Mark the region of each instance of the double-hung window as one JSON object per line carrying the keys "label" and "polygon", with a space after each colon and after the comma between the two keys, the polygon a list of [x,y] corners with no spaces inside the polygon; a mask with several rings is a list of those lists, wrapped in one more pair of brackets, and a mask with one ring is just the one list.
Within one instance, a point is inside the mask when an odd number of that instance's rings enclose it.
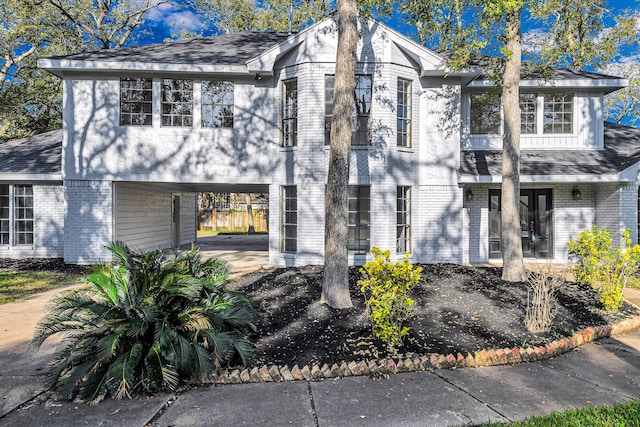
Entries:
{"label": "double-hung window", "polygon": [[370,247],[370,186],[349,186],[348,205],[348,235],[347,242],[348,250],[357,254],[363,254],[369,251]]}
{"label": "double-hung window", "polygon": [[234,120],[234,81],[217,80],[215,81],[203,81],[201,89],[201,102],[202,124],[202,128],[233,128]]}
{"label": "double-hung window", "polygon": [[281,252],[294,253],[297,251],[297,186],[283,186],[281,190]]}
{"label": "double-hung window", "polygon": [[470,93],[470,133],[476,135],[496,135],[501,133],[501,97],[498,93],[490,92],[482,93]]}
{"label": "double-hung window", "polygon": [[161,122],[162,126],[173,127],[189,127],[193,125],[193,80],[186,80],[164,79],[162,81],[161,108]]}
{"label": "double-hung window", "polygon": [[521,134],[535,134],[537,131],[537,95],[534,93],[522,93],[520,96],[521,120]]}
{"label": "double-hung window", "polygon": [[298,111],[298,92],[297,79],[294,78],[283,82],[282,107],[282,145],[285,147],[293,147],[297,145]]}
{"label": "double-hung window", "polygon": [[120,126],[152,126],[152,79],[144,78],[120,78]]}
{"label": "double-hung window", "polygon": [[0,184],[0,245],[9,245],[10,229],[10,201],[9,184]]}
{"label": "double-hung window", "polygon": [[[34,210],[33,189],[32,185],[0,185],[0,245],[32,245],[34,241]],[[11,193],[11,188],[13,191],[13,196]]]}
{"label": "double-hung window", "polygon": [[411,105],[412,99],[411,94],[412,86],[411,81],[403,79],[398,79],[397,84],[397,145],[400,147],[411,147]]}
{"label": "double-hung window", "polygon": [[546,134],[555,134],[553,133],[569,134],[573,132],[573,94],[569,93],[553,93],[544,95],[544,111],[543,132]]}
{"label": "double-hung window", "polygon": [[[370,134],[369,129],[372,94],[372,75],[355,75],[354,103],[354,107],[352,115],[352,145],[370,145]],[[332,121],[335,75],[325,75],[325,145],[330,145],[330,136]]]}
{"label": "double-hung window", "polygon": [[397,253],[404,253],[411,252],[411,187],[405,186],[399,186],[397,189],[397,220],[396,249]]}

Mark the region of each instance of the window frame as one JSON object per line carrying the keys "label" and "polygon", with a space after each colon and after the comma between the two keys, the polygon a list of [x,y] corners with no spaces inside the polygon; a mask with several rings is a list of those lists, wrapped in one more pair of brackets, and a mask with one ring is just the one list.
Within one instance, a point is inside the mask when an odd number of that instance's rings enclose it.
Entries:
{"label": "window frame", "polygon": [[9,184],[0,184],[0,245],[5,246],[10,245],[11,231],[11,192]]}
{"label": "window frame", "polygon": [[411,234],[412,230],[411,223],[411,186],[397,186],[396,211],[396,253],[400,254],[411,253],[412,251],[412,245]]}
{"label": "window frame", "polygon": [[[471,135],[501,135],[503,127],[502,110],[502,97],[500,93],[489,91],[484,92],[473,92],[469,93],[469,130]],[[474,118],[474,112],[482,108],[493,109],[493,111],[489,110],[479,112],[484,116],[485,115],[493,119],[489,124],[482,123],[475,123]],[[482,97],[494,102],[489,103],[484,102],[474,102],[474,98],[479,98]],[[481,106],[476,109],[475,110],[474,105]],[[497,104],[494,105],[495,100],[497,100]],[[497,120],[492,118],[497,116]]]}
{"label": "window frame", "polygon": [[[533,135],[538,134],[538,99],[539,97],[537,93],[531,92],[521,92],[519,102],[521,110],[521,135]],[[529,120],[532,116],[533,120]],[[532,98],[532,100],[525,98]]]}
{"label": "window frame", "polygon": [[[280,237],[280,251],[283,253],[297,253],[297,186],[293,185],[288,185],[286,186],[281,186],[281,200]],[[290,231],[293,229],[293,237],[288,236],[288,231]]]}
{"label": "window frame", "polygon": [[[160,84],[160,109],[161,127],[193,127],[194,109],[194,81],[191,79],[182,79],[162,78]],[[168,82],[172,82],[171,88]],[[172,86],[177,83],[176,87]]]}
{"label": "window frame", "polygon": [[[348,224],[347,247],[349,253],[357,255],[365,254],[369,252],[371,247],[371,185],[348,185]],[[360,237],[364,234],[365,238]],[[366,191],[366,195],[362,195]],[[361,243],[366,241],[366,244]]]}
{"label": "window frame", "polygon": [[[352,129],[351,142],[352,146],[358,146],[365,147],[371,145],[371,114],[373,95],[373,74],[355,74],[354,105],[352,116]],[[332,121],[332,115],[334,92],[335,74],[325,74],[325,145],[330,145],[330,136]],[[366,121],[366,129],[362,129],[359,124]],[[363,103],[366,111],[360,112],[360,107]],[[360,83],[368,81],[368,86],[362,86]],[[362,103],[359,98],[362,94],[364,97]]]}
{"label": "window frame", "polygon": [[296,77],[288,79],[282,81],[282,120],[281,127],[282,131],[281,136],[281,147],[293,147],[297,146],[298,126],[298,82]]}
{"label": "window frame", "polygon": [[[574,133],[575,103],[575,95],[571,92],[553,92],[543,94],[542,129],[542,134],[547,135],[570,135]],[[560,102],[556,102],[553,98],[558,97],[562,98]],[[556,106],[561,106],[560,111],[556,111]],[[565,126],[569,126],[569,131],[565,132]],[[559,116],[563,118],[558,121],[555,120]],[[551,106],[551,111],[548,111],[548,106]],[[555,131],[559,127],[561,131]],[[550,119],[549,124],[547,119]],[[566,98],[569,98],[568,102]],[[568,120],[564,120],[568,117]]]}
{"label": "window frame", "polygon": [[411,79],[399,78],[397,80],[397,104],[396,108],[397,116],[397,146],[404,148],[412,148],[412,83]]}
{"label": "window frame", "polygon": [[13,202],[14,200],[13,213],[13,227],[14,231],[13,246],[33,246],[34,242],[34,209],[34,196],[33,185],[27,184],[16,184],[14,187]]}
{"label": "window frame", "polygon": [[[201,127],[205,129],[231,129],[234,127],[235,105],[235,82],[232,80],[219,80],[213,79],[211,80],[202,80],[200,94]],[[215,93],[211,90],[214,86],[220,88],[228,89],[226,91]],[[230,111],[230,114],[224,114],[225,111]],[[206,110],[210,108],[210,113]],[[212,124],[207,124],[208,120]],[[215,114],[216,110],[220,113]],[[230,93],[230,99],[227,97]],[[211,101],[207,100],[211,97]]]}
{"label": "window frame", "polygon": [[[124,77],[120,79],[119,122],[119,126],[153,126],[153,78],[130,78]],[[143,118],[142,123],[138,120],[134,120],[134,117]],[[133,86],[133,83],[137,83],[140,87]],[[136,112],[133,110],[142,110]],[[139,105],[140,108],[135,108]]]}

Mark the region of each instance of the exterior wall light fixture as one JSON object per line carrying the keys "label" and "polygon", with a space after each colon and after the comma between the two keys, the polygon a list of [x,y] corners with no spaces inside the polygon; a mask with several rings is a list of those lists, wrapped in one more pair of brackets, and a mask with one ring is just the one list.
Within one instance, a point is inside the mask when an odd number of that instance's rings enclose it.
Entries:
{"label": "exterior wall light fixture", "polygon": [[464,197],[465,201],[469,202],[473,201],[474,197],[474,194],[470,188],[469,188],[465,190]]}
{"label": "exterior wall light fixture", "polygon": [[582,194],[578,187],[576,186],[575,186],[572,191],[572,193],[571,193],[574,200],[582,200]]}

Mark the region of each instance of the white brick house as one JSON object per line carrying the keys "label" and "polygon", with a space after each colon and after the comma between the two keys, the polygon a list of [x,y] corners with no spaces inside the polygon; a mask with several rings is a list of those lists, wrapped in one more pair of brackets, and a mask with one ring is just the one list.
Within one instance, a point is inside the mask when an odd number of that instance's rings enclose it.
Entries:
{"label": "white brick house", "polygon": [[[57,183],[64,196],[64,260],[74,263],[90,263],[107,257],[103,244],[118,239],[140,248],[167,247],[195,241],[197,191],[268,192],[270,263],[284,266],[322,263],[324,246],[324,195],[328,165],[328,144],[337,34],[335,23],[329,18],[297,34],[246,33],[44,59],[38,65],[64,79],[64,106],[61,167]],[[414,262],[484,262],[500,256],[499,201],[502,110],[489,82],[478,70],[452,73],[445,69],[443,58],[378,22],[364,20],[358,52],[350,181],[350,261],[361,264],[372,246],[410,252]],[[640,130],[604,123],[602,110],[603,96],[628,84],[624,79],[597,74],[557,69],[551,81],[534,78],[522,80],[522,238],[526,256],[567,262],[566,243],[594,223],[620,231],[627,227],[637,230],[637,179],[640,162]]]}

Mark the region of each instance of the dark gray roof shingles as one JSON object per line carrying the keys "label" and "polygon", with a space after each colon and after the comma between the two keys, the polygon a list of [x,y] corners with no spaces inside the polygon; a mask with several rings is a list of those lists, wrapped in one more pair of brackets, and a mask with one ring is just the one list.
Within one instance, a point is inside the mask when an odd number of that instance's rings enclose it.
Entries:
{"label": "dark gray roof shingles", "polygon": [[[601,175],[618,173],[640,162],[640,129],[606,122],[604,128],[604,150],[521,150],[521,176],[572,175]],[[502,155],[500,151],[465,150],[461,152],[461,161],[460,176],[501,176],[501,161]]]}
{"label": "dark gray roof shingles", "polygon": [[8,141],[4,143],[0,143],[0,174],[61,174],[62,140],[62,129],[53,131],[17,140]]}
{"label": "dark gray roof shingles", "polygon": [[243,64],[284,41],[292,35],[286,33],[264,32],[244,32],[239,33],[223,35],[135,47],[114,49],[109,49],[48,58],[54,60],[94,61],[118,62],[125,61],[130,62],[184,64],[213,64],[230,65]]}

